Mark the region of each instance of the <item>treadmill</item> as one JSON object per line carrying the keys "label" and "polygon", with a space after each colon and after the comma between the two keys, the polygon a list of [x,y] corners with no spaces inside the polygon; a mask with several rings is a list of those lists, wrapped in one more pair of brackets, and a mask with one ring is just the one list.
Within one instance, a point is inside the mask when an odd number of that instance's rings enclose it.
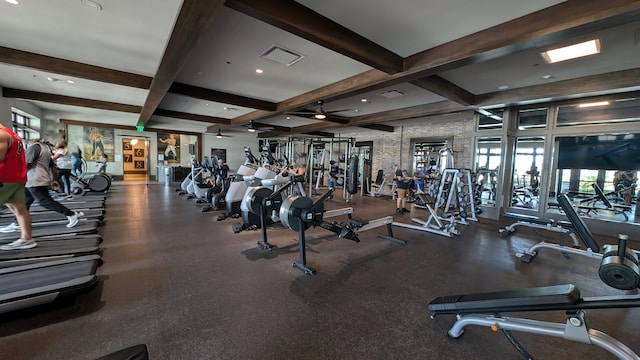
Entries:
{"label": "treadmill", "polygon": [[101,253],[100,245],[102,242],[102,237],[96,234],[86,234],[67,238],[59,236],[55,237],[40,238],[36,239],[38,243],[37,247],[29,249],[0,251],[0,269],[28,264],[37,263],[58,259],[70,258]]}
{"label": "treadmill", "polygon": [[[51,211],[42,211],[42,212],[31,213],[33,227],[37,223],[60,220],[67,220],[66,216],[57,212]],[[89,209],[85,210],[82,210],[83,215],[79,219],[91,219],[100,221],[104,219],[105,211],[102,209]],[[4,214],[0,216],[0,227],[8,225],[11,223],[16,222],[15,216],[13,215]]]}
{"label": "treadmill", "polygon": [[[66,227],[67,222],[42,226],[32,226],[32,237],[35,239],[48,236],[57,235],[66,235],[70,236],[80,234],[86,234],[97,233],[97,228],[99,224],[97,220],[87,220],[81,221],[75,227],[69,228]],[[11,232],[9,233],[0,233],[0,244],[10,243],[20,236],[18,232]]]}
{"label": "treadmill", "polygon": [[76,295],[91,290],[98,281],[96,274],[97,267],[102,263],[100,255],[87,255],[78,257],[59,259],[13,267],[0,269],[0,313],[5,313],[21,309],[53,302],[59,298]]}

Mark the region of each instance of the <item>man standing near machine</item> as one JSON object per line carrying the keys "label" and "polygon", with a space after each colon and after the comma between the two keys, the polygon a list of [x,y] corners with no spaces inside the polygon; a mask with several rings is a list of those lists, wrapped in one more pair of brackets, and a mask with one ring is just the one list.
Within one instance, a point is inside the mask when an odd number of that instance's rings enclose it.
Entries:
{"label": "man standing near machine", "polygon": [[12,212],[16,217],[21,233],[21,237],[12,243],[0,246],[0,250],[27,249],[36,247],[37,243],[31,238],[31,217],[26,206],[25,193],[25,184],[27,180],[27,169],[25,157],[25,150],[21,138],[0,123],[0,185],[0,204],[5,204]]}

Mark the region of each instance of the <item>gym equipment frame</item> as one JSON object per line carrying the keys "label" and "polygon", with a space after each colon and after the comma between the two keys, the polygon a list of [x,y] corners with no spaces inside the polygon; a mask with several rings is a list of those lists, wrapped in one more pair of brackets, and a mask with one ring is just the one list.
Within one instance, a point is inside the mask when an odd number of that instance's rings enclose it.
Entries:
{"label": "gym equipment frame", "polygon": [[365,223],[363,222],[350,221],[350,225],[345,226],[337,223],[329,223],[323,220],[324,214],[324,201],[334,192],[330,190],[314,203],[310,198],[299,196],[290,197],[284,200],[280,209],[279,215],[283,225],[293,230],[298,232],[300,261],[293,261],[293,266],[297,268],[307,275],[314,275],[317,270],[307,265],[306,256],[306,245],[305,230],[312,226],[314,227],[318,226],[335,233],[341,238],[345,238],[359,243],[358,233],[379,226],[386,225],[388,230],[388,235],[378,235],[382,238],[400,244],[405,244],[405,241],[394,238],[391,229],[392,216]]}
{"label": "gym equipment frame", "polygon": [[[640,307],[640,297],[636,295],[606,296],[582,298],[578,289],[572,284],[561,285],[487,293],[447,296],[436,298],[429,305],[432,319],[441,314],[455,314],[457,319],[448,332],[449,336],[457,339],[462,335],[466,326],[473,325],[489,327],[495,331],[500,330],[521,355],[528,359],[534,359],[531,355],[515,338],[510,332],[512,330],[563,338],[569,340],[598,346],[611,353],[619,359],[640,360],[639,356],[624,344],[604,333],[588,326],[585,309],[603,309]],[[618,245],[606,245],[598,273],[601,280],[606,284],[616,289],[623,290],[637,289],[640,284],[640,273],[637,254],[625,246],[628,238],[625,234],[618,234]],[[501,313],[510,312],[549,311],[562,310],[566,312],[567,320],[565,324],[521,318],[501,317]],[[593,239],[589,230],[574,210],[567,214],[576,231],[588,248],[599,251],[599,246]],[[566,195],[562,194],[557,197],[561,206],[570,204]]]}

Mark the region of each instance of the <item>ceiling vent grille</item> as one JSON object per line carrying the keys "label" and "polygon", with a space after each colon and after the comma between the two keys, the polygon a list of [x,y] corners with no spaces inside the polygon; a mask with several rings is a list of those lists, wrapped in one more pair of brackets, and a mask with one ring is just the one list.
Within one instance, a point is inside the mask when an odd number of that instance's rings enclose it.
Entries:
{"label": "ceiling vent grille", "polygon": [[398,90],[390,90],[380,94],[380,96],[390,99],[401,97],[406,95],[407,94],[403,92]]}
{"label": "ceiling vent grille", "polygon": [[305,56],[297,53],[289,49],[287,49],[277,45],[273,45],[273,46],[261,54],[260,57],[282,64],[286,66],[290,66],[296,63],[304,58]]}

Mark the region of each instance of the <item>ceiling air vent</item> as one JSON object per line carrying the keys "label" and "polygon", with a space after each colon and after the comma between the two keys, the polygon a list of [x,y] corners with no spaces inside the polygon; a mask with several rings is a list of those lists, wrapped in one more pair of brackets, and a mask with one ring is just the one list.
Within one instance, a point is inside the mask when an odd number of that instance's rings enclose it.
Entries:
{"label": "ceiling air vent", "polygon": [[286,66],[290,66],[296,63],[306,57],[293,51],[276,45],[275,45],[270,48],[261,54],[260,57],[282,64]]}
{"label": "ceiling air vent", "polygon": [[380,94],[380,96],[390,99],[401,97],[406,95],[407,94],[403,92],[398,90],[390,90]]}

